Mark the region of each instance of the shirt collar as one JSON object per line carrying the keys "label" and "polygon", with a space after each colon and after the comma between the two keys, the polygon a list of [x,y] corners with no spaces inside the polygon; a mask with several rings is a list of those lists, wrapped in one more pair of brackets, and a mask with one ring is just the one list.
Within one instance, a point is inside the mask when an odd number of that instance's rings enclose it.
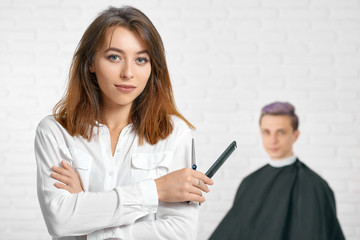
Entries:
{"label": "shirt collar", "polygon": [[[100,132],[103,133],[104,133],[104,128],[105,129],[108,131],[105,131],[105,133],[108,133],[109,131],[108,127],[107,126],[107,125],[101,123],[96,120],[95,121],[95,122],[98,127]],[[122,132],[125,131],[132,130],[133,126],[133,123],[129,123],[128,125],[123,128]],[[94,130],[96,129],[97,132],[98,130],[95,126]]]}
{"label": "shirt collar", "polygon": [[279,168],[291,165],[296,161],[297,157],[294,155],[291,156],[283,159],[275,160],[273,160],[269,158],[268,162],[272,167]]}

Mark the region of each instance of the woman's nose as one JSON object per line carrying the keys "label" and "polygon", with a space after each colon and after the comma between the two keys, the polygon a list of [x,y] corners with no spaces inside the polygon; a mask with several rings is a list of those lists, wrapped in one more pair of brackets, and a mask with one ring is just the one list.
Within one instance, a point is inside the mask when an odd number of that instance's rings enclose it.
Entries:
{"label": "woman's nose", "polygon": [[120,73],[120,77],[125,80],[130,79],[131,79],[135,76],[133,76],[132,68],[131,64],[127,61],[125,60],[122,65],[121,71]]}

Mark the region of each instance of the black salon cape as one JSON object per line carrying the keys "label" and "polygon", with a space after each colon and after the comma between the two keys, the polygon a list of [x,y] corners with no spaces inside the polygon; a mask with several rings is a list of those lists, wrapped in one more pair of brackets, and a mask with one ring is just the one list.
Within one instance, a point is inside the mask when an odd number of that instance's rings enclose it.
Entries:
{"label": "black salon cape", "polygon": [[266,165],[245,178],[242,182],[236,195],[233,206],[229,211],[210,238],[212,240],[225,240],[232,239],[255,240],[338,240],[345,239],[336,215],[336,209],[334,195],[327,182],[297,159],[294,164],[279,168],[275,168],[269,165]]}

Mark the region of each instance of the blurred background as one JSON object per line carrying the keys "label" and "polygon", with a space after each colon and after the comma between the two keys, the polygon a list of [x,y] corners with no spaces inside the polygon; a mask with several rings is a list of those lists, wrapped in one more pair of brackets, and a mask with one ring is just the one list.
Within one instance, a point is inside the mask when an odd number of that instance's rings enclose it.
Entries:
{"label": "blurred background", "polygon": [[360,0],[190,0],[176,1],[152,0],[115,1],[105,0],[0,0],[0,7],[0,167],[0,225],[1,239],[50,239],[36,197],[36,166],[33,148],[34,132],[40,120],[51,113],[53,107],[64,93],[68,71],[73,53],[84,31],[98,13],[110,5],[114,6],[131,5],[140,9],[151,19],[163,38],[178,109],[198,128],[195,137],[199,170],[206,171],[233,139],[238,142],[238,148],[213,178],[215,184],[206,196],[207,202],[201,206],[198,240],[207,239],[232,204],[236,190],[244,177],[266,163],[267,157],[262,147],[258,127],[258,120],[261,107],[273,101],[288,101],[295,105],[300,119],[300,137],[295,146],[295,152],[301,160],[326,180],[335,192],[338,216],[346,238],[350,240],[360,239]]}

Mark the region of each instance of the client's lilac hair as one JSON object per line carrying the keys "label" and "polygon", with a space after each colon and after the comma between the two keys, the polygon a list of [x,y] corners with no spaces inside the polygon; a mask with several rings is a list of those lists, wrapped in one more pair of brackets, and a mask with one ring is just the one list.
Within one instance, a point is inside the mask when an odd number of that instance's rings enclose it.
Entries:
{"label": "client's lilac hair", "polygon": [[261,111],[261,114],[259,122],[260,123],[263,116],[268,115],[272,115],[274,116],[279,115],[283,115],[290,116],[291,118],[291,124],[294,131],[298,129],[299,122],[298,117],[295,113],[295,107],[291,104],[287,102],[274,102],[263,107]]}

